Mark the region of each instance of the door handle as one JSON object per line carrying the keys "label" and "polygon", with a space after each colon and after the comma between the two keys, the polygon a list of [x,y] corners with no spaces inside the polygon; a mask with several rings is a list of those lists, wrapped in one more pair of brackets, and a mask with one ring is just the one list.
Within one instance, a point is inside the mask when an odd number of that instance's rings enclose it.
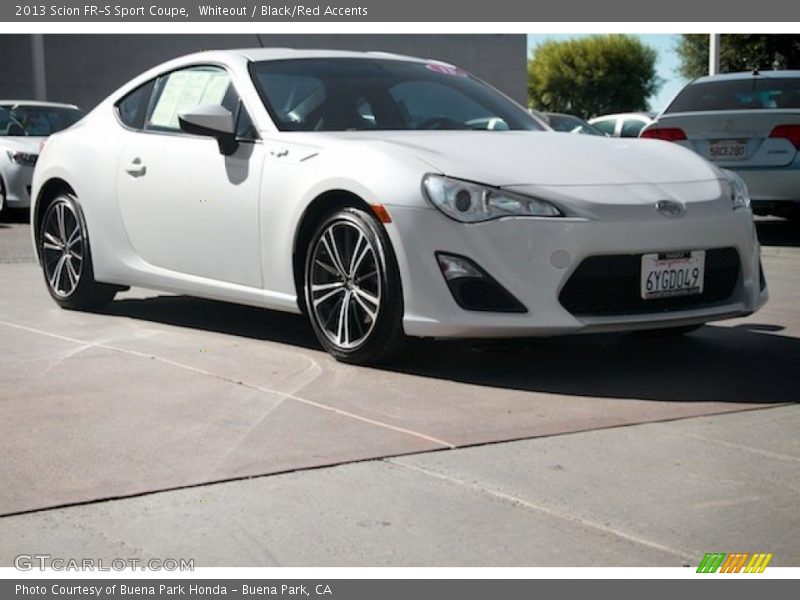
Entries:
{"label": "door handle", "polygon": [[124,169],[128,174],[134,177],[139,177],[145,175],[147,169],[145,165],[143,165],[141,159],[137,157],[132,160]]}

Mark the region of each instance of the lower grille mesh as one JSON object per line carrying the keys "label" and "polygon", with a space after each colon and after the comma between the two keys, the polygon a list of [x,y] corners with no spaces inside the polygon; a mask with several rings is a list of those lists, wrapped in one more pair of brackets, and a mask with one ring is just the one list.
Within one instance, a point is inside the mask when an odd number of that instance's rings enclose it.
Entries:
{"label": "lower grille mesh", "polygon": [[738,253],[734,247],[706,250],[705,262],[704,291],[697,295],[647,300],[641,299],[640,288],[641,254],[627,255],[597,256],[584,259],[561,291],[559,299],[563,307],[575,316],[602,316],[664,312],[702,307],[723,302],[731,296],[739,279],[740,261]]}

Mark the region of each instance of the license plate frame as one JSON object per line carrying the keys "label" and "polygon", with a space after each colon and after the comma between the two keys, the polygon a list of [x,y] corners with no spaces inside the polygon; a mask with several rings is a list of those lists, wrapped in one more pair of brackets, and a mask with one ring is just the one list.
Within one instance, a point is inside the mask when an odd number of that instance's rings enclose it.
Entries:
{"label": "license plate frame", "polygon": [[705,259],[706,253],[703,249],[689,251],[650,253],[642,255],[640,273],[640,292],[642,300],[650,300],[698,295],[703,294],[705,279]]}

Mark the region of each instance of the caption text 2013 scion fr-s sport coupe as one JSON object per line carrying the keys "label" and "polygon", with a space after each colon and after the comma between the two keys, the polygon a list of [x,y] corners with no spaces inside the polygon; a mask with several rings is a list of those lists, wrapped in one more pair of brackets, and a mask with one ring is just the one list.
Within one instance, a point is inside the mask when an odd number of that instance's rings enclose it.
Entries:
{"label": "caption text 2013 scion fr-s sport coupe", "polygon": [[75,126],[48,139],[34,174],[32,233],[50,294],[63,308],[96,308],[110,301],[118,290],[133,285],[306,314],[322,346],[338,359],[356,363],[381,361],[399,348],[405,337],[464,338],[511,337],[644,329],[684,331],[709,321],[750,314],[768,298],[747,190],[741,179],[672,143],[557,134],[499,92],[451,64],[378,53],[257,49],[200,53],[176,59],[139,76],[104,101]]}

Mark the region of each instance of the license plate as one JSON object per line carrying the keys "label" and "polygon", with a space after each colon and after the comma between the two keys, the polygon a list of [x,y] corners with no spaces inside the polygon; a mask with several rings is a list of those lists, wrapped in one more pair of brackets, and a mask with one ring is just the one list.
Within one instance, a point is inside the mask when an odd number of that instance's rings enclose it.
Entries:
{"label": "license plate", "polygon": [[703,292],[704,279],[705,251],[692,251],[645,254],[641,260],[641,297],[646,300],[699,294]]}
{"label": "license plate", "polygon": [[743,140],[717,140],[711,142],[709,146],[709,156],[710,160],[729,161],[742,160],[746,159],[747,143]]}

